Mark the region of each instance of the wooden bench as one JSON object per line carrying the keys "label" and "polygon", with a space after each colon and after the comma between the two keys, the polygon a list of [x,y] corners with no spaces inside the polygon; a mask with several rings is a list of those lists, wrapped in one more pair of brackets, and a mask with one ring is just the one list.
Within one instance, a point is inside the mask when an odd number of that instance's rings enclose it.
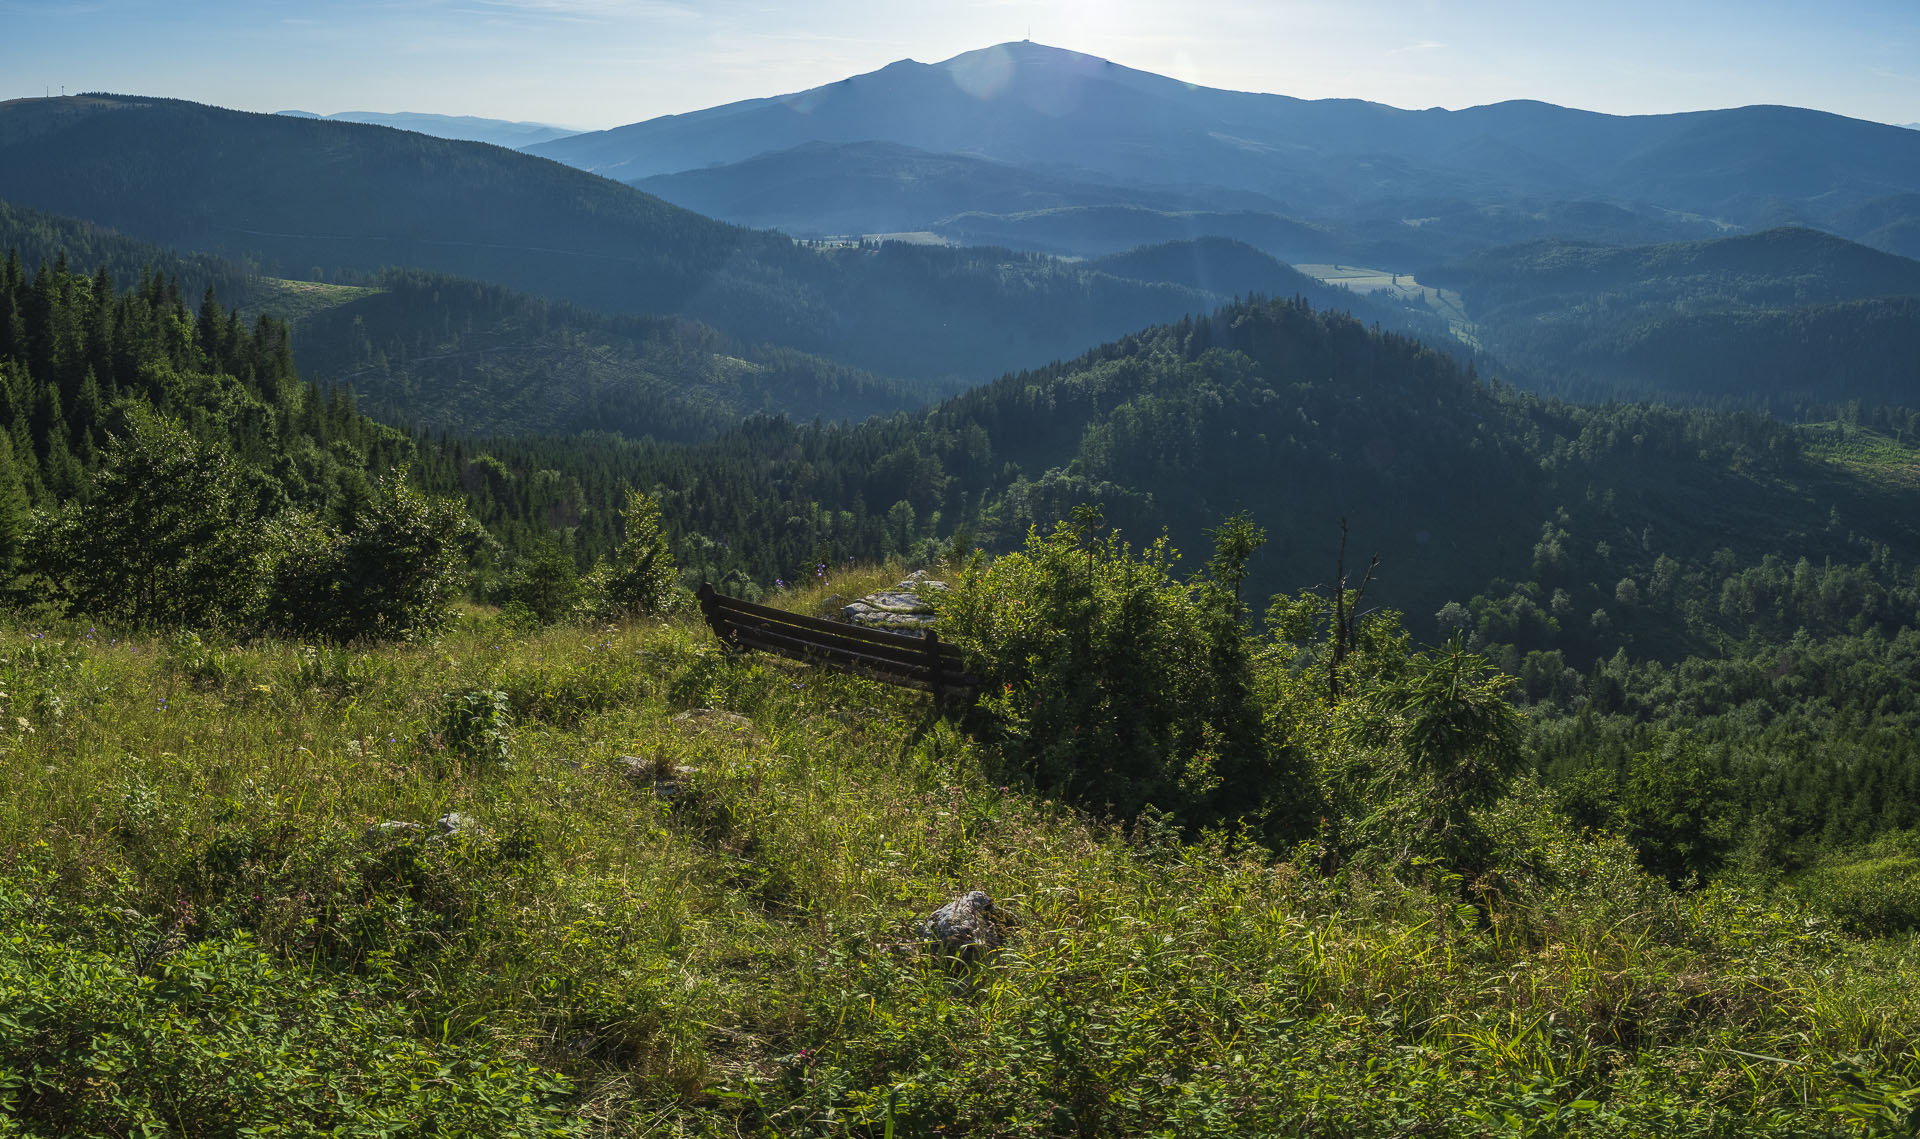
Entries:
{"label": "wooden bench", "polygon": [[931,629],[921,636],[889,632],[805,616],[718,594],[710,583],[702,583],[697,594],[702,613],[718,638],[730,648],[764,651],[893,684],[931,692],[943,702],[969,696],[979,688],[979,679],[967,673],[958,647],[939,640]]}

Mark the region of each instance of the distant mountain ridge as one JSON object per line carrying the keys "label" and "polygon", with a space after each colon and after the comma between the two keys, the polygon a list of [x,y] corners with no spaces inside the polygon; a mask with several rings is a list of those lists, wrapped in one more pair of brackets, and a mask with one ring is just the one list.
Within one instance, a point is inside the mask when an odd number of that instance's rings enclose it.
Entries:
{"label": "distant mountain ridge", "polygon": [[738,224],[777,229],[806,238],[920,230],[939,220],[970,211],[1017,212],[1119,201],[1156,209],[1180,208],[1182,200],[1175,194],[1086,182],[1069,176],[1030,171],[1010,164],[962,154],[938,154],[890,142],[866,141],[839,144],[810,141],[785,150],[760,154],[737,162],[632,180],[635,187],[695,211]]}
{"label": "distant mountain ridge", "polygon": [[[1640,215],[1751,230],[1793,221],[1830,227],[1839,213],[1920,190],[1920,132],[1800,108],[1765,106],[1644,116],[1612,116],[1525,100],[1458,110],[1408,110],[1352,99],[1309,100],[1201,87],[1062,49],[1022,41],[970,52],[933,65],[903,59],[880,70],[791,95],[749,100],[535,145],[530,152],[628,181],[735,163],[809,144],[883,143],[991,161],[1076,180],[1158,190],[1211,188],[1256,193],[1276,203],[1273,211],[1304,222],[1365,221],[1374,229],[1430,229],[1463,206],[1515,208],[1521,215],[1558,204],[1597,201]],[[1488,245],[1526,237],[1569,236],[1554,231],[1500,235]]]}
{"label": "distant mountain ridge", "polygon": [[543,123],[502,120],[482,117],[403,112],[388,113],[365,111],[351,111],[325,115],[296,110],[277,111],[283,116],[386,126],[453,140],[482,142],[513,148],[519,148],[572,136],[580,132]]}

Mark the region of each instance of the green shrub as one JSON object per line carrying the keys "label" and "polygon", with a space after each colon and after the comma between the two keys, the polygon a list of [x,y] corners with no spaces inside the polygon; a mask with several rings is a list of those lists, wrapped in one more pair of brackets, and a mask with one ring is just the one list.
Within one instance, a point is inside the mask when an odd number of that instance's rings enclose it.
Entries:
{"label": "green shrub", "polygon": [[469,689],[447,693],[443,699],[442,741],[449,750],[469,760],[505,763],[511,760],[512,720],[508,695],[503,691],[492,689]]}
{"label": "green shrub", "polygon": [[1458,636],[1448,646],[1411,655],[1403,668],[1386,671],[1351,696],[1341,712],[1347,734],[1364,749],[1341,773],[1352,785],[1338,799],[1355,807],[1349,837],[1354,852],[1381,858],[1398,867],[1433,860],[1456,872],[1474,873],[1491,868],[1490,847],[1475,814],[1498,802],[1526,760],[1520,742],[1522,719],[1506,698],[1512,682],[1481,657],[1465,651]]}
{"label": "green shrub", "polygon": [[110,438],[86,499],[40,519],[30,540],[33,564],[51,582],[53,596],[69,613],[121,620],[136,627],[242,627],[256,614],[262,584],[258,572],[260,545],[238,463],[224,447],[199,442],[176,421],[142,411],[129,413],[125,427]]}
{"label": "green shrub", "polygon": [[183,944],[176,931],[128,912],[63,905],[0,879],[0,1133],[11,1135],[264,1135],[268,1134],[559,1135],[571,1133],[569,1082],[509,1053],[484,1032],[434,1024],[423,1036],[414,1007],[376,975],[331,982],[268,957],[244,933]]}
{"label": "green shrub", "polygon": [[407,483],[406,471],[397,471],[378,481],[368,499],[356,507],[341,529],[311,516],[295,515],[279,520],[271,530],[272,542],[268,619],[273,625],[297,633],[341,640],[406,638],[442,629],[452,615],[451,603],[465,586],[469,547],[481,540],[481,530],[457,501],[428,497]]}
{"label": "green shrub", "polygon": [[239,651],[209,642],[194,631],[184,631],[173,637],[169,645],[169,661],[179,673],[195,683],[210,689],[223,691],[252,684],[254,675],[253,660]]}
{"label": "green shrub", "polygon": [[1835,857],[1805,873],[1796,884],[1799,892],[1817,907],[1829,913],[1854,932],[1870,936],[1889,936],[1920,930],[1920,837],[1907,832],[1890,834],[1855,854]]}
{"label": "green shrub", "polygon": [[498,681],[512,714],[517,718],[573,727],[587,716],[629,702],[635,696],[628,679],[612,666],[603,650],[589,649],[586,658],[541,665],[534,669],[510,671]]}
{"label": "green shrub", "polygon": [[1276,842],[1299,834],[1313,807],[1298,759],[1284,741],[1268,733],[1255,695],[1252,640],[1230,586],[1215,578],[1182,582],[1173,575],[1177,556],[1163,537],[1136,553],[1113,533],[1102,534],[1098,512],[1080,511],[1073,526],[1062,522],[1050,535],[1031,532],[1023,550],[968,568],[941,607],[944,633],[966,649],[971,666],[987,683],[979,705],[997,733],[1002,755],[1042,790],[1129,819],[1151,805],[1192,827],[1248,819]]}
{"label": "green shrub", "polygon": [[395,679],[396,670],[391,659],[330,645],[300,645],[293,660],[289,679],[292,687],[299,691],[318,693],[337,698],[348,698],[368,692]]}
{"label": "green shrub", "polygon": [[574,616],[584,597],[583,584],[573,557],[551,540],[540,543],[509,579],[509,606],[524,612],[536,626],[554,624]]}

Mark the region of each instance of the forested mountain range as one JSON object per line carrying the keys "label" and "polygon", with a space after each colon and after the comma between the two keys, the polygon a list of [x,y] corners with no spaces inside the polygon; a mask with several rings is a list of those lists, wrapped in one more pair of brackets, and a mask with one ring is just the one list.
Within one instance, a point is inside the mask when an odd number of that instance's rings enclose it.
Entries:
{"label": "forested mountain range", "polygon": [[718,223],[609,180],[500,148],[350,124],[234,112],[168,100],[87,96],[0,104],[0,199],[85,219],[161,244],[254,260],[271,275],[356,277],[399,265],[470,277],[612,313],[687,316],[744,341],[782,345],[897,378],[979,378],[1072,353],[1144,325],[1207,309],[1227,297],[1158,282],[1128,280],[1051,259],[996,250],[801,245],[784,236]]}
{"label": "forested mountain range", "polygon": [[[1460,110],[1404,110],[1358,100],[1310,100],[1207,89],[1069,51],[1023,42],[997,45],[932,65],[906,60],[823,87],[651,120],[538,145],[532,151],[627,181],[733,163],[811,143],[884,143],[990,160],[1083,180],[1194,193],[1205,187],[1252,192],[1277,204],[1272,212],[1308,223],[1364,223],[1360,237],[1380,244],[1394,227],[1410,248],[1459,253],[1476,229],[1498,231],[1491,245],[1540,237],[1588,236],[1615,241],[1669,240],[1690,235],[1679,228],[1648,236],[1656,226],[1764,228],[1789,222],[1821,225],[1910,253],[1901,225],[1914,216],[1903,201],[1920,183],[1920,134],[1798,108],[1760,106],[1653,116],[1610,116],[1522,100]],[[1544,233],[1526,226],[1541,214],[1587,203],[1614,206],[1621,228],[1613,234]],[[1859,210],[1897,214],[1898,220],[1863,229]]]}
{"label": "forested mountain range", "polygon": [[[839,427],[760,417],[698,445],[573,436],[419,442],[367,424],[295,389],[288,332],[267,320],[250,329],[210,300],[190,320],[178,291],[150,275],[123,293],[105,272],[70,278],[50,266],[29,274],[15,259],[8,270],[8,352],[18,363],[5,415],[29,498],[50,503],[78,493],[116,401],[133,398],[198,424],[272,471],[290,423],[330,423],[364,455],[376,439],[391,463],[410,455],[423,486],[459,494],[514,547],[548,530],[587,558],[612,539],[621,486],[656,488],[688,565],[754,590],[818,561],[876,557],[964,534],[1001,548],[1085,502],[1103,502],[1109,522],[1141,541],[1167,527],[1182,548],[1202,548],[1206,528],[1243,509],[1275,530],[1248,586],[1255,598],[1325,582],[1343,518],[1352,526],[1353,551],[1382,554],[1371,601],[1402,610],[1429,632],[1449,601],[1464,605],[1499,582],[1532,584],[1511,596],[1495,585],[1496,608],[1531,599],[1500,641],[1592,661],[1622,646],[1668,658],[1711,643],[1713,628],[1641,616],[1641,603],[1674,596],[1691,574],[1726,576],[1770,558],[1886,567],[1920,563],[1913,480],[1897,457],[1920,444],[1911,415],[1839,427],[1892,450],[1865,463],[1833,439],[1756,414],[1556,403],[1483,381],[1450,355],[1297,301],[1249,301],[1124,338],[1071,361],[1010,375],[929,409]],[[416,276],[396,278],[383,295],[401,309],[439,304],[441,320],[514,312],[525,302],[483,286]],[[359,323],[378,340],[392,317],[373,307]],[[298,486],[331,485],[337,474],[301,474]],[[536,500],[518,498],[520,482],[548,487]],[[171,352],[164,372],[142,362],[154,351]],[[193,344],[167,339],[184,320]]]}
{"label": "forested mountain range", "polygon": [[1593,394],[1616,389],[1653,398],[1734,400],[1779,405],[1855,401],[1920,405],[1920,366],[1911,349],[1920,339],[1920,263],[1797,226],[1712,241],[1629,247],[1547,242],[1491,250],[1460,262],[1420,270],[1421,283],[1457,290],[1484,346],[1528,375],[1559,378],[1568,390]]}
{"label": "forested mountain range", "polygon": [[412,131],[445,139],[483,142],[511,148],[519,148],[566,137],[579,132],[543,123],[505,120],[463,115],[458,116],[410,112],[390,112],[350,111],[324,115],[295,110],[277,112],[285,116],[377,125]]}

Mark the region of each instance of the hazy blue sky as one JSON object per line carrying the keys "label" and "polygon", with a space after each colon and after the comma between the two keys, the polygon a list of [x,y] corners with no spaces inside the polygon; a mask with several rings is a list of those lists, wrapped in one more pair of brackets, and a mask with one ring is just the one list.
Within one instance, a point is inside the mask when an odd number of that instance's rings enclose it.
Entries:
{"label": "hazy blue sky", "polygon": [[1461,106],[1525,97],[1614,113],[1661,112],[1766,102],[1808,106],[1879,121],[1920,122],[1920,0],[1533,0],[808,0],[299,0],[0,0],[0,98],[89,90],[174,96],[250,110],[411,110],[603,127],[739,99],[797,91],[909,57],[927,62],[1024,36],[1206,85],[1314,97],[1359,97],[1406,107]]}

